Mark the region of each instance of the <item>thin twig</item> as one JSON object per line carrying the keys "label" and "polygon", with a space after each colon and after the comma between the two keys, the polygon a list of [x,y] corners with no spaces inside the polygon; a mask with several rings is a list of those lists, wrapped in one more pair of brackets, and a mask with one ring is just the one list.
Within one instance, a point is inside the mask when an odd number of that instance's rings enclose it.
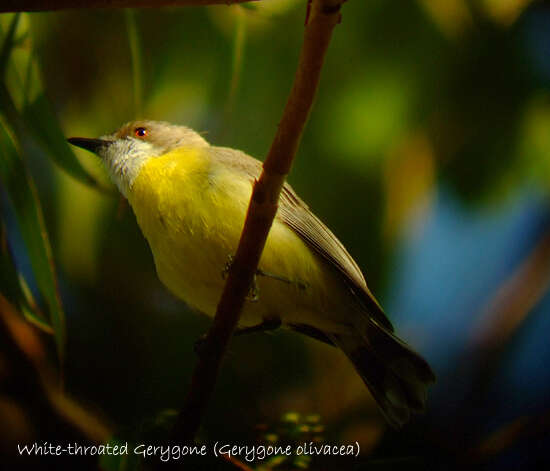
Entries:
{"label": "thin twig", "polygon": [[231,464],[237,469],[240,471],[253,471],[253,469],[244,463],[233,456],[229,456],[226,454],[222,454],[221,457],[227,462]]}
{"label": "thin twig", "polygon": [[491,434],[483,440],[475,447],[467,452],[464,458],[466,462],[471,464],[484,462],[510,449],[519,442],[523,440],[532,440],[547,435],[550,428],[550,410],[543,413],[529,417],[520,417],[512,422],[505,425]]}
{"label": "thin twig", "polygon": [[305,28],[304,41],[293,86],[276,134],[259,178],[254,185],[252,195],[239,245],[212,325],[207,335],[202,352],[194,371],[189,392],[172,433],[172,439],[180,443],[188,443],[194,440],[213,390],[224,352],[236,326],[271,226],[277,210],[279,195],[295,154],[316,93],[322,66],[334,26],[340,22],[340,7],[345,0],[313,0],[310,16]]}
{"label": "thin twig", "polygon": [[[452,441],[448,441],[448,435],[438,433],[429,438],[439,447],[447,451],[457,461],[461,460],[465,463],[464,467],[472,461],[479,461],[499,453],[511,445],[516,438],[527,434],[539,418],[520,418],[484,440],[480,444],[472,445],[472,439],[477,436],[472,431],[472,421],[483,411],[483,415],[491,414],[490,406],[495,402],[491,397],[491,386],[502,362],[504,353],[516,337],[519,330],[550,287],[550,230],[546,229],[528,253],[492,295],[482,312],[480,318],[472,330],[472,335],[461,363],[455,369],[455,374],[468,378],[467,383],[470,387],[467,391],[462,393],[460,405],[450,420],[453,428]],[[550,423],[550,413],[544,420],[543,426],[548,427]],[[465,452],[469,447],[471,451]]]}
{"label": "thin twig", "polygon": [[500,352],[509,341],[548,290],[550,283],[550,230],[547,230],[536,244],[532,250],[499,288],[490,300],[482,314],[481,318],[474,330],[471,346],[477,351],[492,352]]}
{"label": "thin twig", "polygon": [[117,8],[141,8],[171,6],[199,6],[221,4],[229,5],[232,4],[250,2],[260,0],[3,0],[0,4],[0,13],[13,12],[48,11],[67,9]]}

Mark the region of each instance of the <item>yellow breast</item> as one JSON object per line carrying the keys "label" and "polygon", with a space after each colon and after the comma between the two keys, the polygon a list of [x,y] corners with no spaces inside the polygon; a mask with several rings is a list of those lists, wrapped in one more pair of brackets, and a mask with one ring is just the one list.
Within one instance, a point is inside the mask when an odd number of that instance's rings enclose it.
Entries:
{"label": "yellow breast", "polygon": [[[152,158],[144,165],[135,181],[128,197],[143,233],[150,245],[159,277],[174,294],[205,314],[213,315],[224,284],[222,272],[230,257],[236,251],[253,185],[249,178],[217,163],[207,148],[191,149],[179,148],[163,156]],[[339,308],[333,304],[341,301],[328,294],[336,287],[334,275],[317,256],[290,228],[276,220],[269,236],[260,264],[262,270],[298,283],[291,284],[264,277],[259,278],[260,303],[247,303],[241,321],[242,326],[258,323],[265,317],[275,315],[288,320],[308,322],[313,326],[322,322],[322,311],[326,311],[326,316],[332,317]],[[314,311],[316,321],[309,319]],[[306,290],[299,283],[307,285]]]}

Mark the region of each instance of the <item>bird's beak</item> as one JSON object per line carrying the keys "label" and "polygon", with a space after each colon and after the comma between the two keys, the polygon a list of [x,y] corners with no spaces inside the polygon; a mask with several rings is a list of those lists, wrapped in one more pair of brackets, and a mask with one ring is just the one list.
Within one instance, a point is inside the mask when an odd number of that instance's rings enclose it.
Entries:
{"label": "bird's beak", "polygon": [[67,139],[69,143],[82,148],[90,151],[98,155],[100,148],[109,146],[113,141],[101,139],[93,138],[89,138],[73,137]]}

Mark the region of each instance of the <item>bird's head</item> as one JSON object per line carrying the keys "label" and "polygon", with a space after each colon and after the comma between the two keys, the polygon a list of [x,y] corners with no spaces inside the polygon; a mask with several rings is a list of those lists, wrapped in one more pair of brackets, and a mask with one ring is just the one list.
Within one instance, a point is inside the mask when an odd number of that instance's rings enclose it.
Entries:
{"label": "bird's head", "polygon": [[127,123],[113,133],[99,138],[85,138],[77,137],[69,138],[67,142],[97,154],[104,162],[111,177],[123,195],[126,196],[141,168],[148,160],[165,154],[179,147],[186,147],[191,148],[204,147],[209,145],[200,134],[187,127],[175,125],[165,122],[142,120]]}

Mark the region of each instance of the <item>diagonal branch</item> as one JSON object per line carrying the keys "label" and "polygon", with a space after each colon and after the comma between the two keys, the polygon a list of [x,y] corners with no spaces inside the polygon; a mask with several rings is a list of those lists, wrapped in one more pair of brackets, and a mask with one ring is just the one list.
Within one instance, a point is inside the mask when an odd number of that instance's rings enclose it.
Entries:
{"label": "diagonal branch", "polygon": [[3,0],[0,4],[0,13],[13,12],[48,11],[67,9],[115,8],[140,8],[170,6],[199,6],[219,4],[226,5],[256,1],[259,0]]}
{"label": "diagonal branch", "polygon": [[289,171],[315,96],[324,59],[334,27],[340,22],[340,8],[345,0],[314,0],[309,4],[303,44],[294,83],[275,137],[264,164],[262,173],[254,185],[252,195],[239,245],[211,328],[208,333],[200,356],[193,374],[191,386],[172,433],[172,439],[180,443],[190,443],[196,435],[215,385],[216,379],[225,350],[237,324],[245,299],[253,280],[267,237],[278,207],[278,199],[286,177]]}

